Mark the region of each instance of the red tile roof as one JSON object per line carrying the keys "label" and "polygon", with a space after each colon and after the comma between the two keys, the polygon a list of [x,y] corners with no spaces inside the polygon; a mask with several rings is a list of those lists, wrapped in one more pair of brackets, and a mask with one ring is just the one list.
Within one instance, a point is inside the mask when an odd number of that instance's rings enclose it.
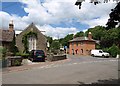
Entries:
{"label": "red tile roof", "polygon": [[95,43],[95,40],[91,39],[90,39],[87,37],[79,37],[75,38],[69,41],[69,42],[73,42],[84,41],[94,41]]}

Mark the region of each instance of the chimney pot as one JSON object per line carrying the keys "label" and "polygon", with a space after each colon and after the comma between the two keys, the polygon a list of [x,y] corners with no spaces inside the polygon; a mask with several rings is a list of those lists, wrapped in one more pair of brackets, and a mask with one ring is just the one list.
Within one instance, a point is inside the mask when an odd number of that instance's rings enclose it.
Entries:
{"label": "chimney pot", "polygon": [[14,29],[14,26],[13,21],[12,19],[9,24],[9,30],[11,33]]}
{"label": "chimney pot", "polygon": [[91,40],[92,38],[92,33],[90,31],[88,34],[88,39]]}

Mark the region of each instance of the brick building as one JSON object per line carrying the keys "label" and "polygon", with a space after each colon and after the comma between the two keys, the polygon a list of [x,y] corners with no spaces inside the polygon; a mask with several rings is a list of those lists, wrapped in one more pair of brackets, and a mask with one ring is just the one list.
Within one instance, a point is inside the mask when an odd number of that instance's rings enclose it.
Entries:
{"label": "brick building", "polygon": [[16,45],[19,51],[22,52],[24,51],[24,46],[22,42],[22,39],[24,35],[30,32],[33,32],[37,34],[37,38],[34,36],[29,36],[27,40],[28,40],[28,46],[27,44],[28,48],[29,51],[34,50],[44,50],[46,53],[47,44],[47,40],[45,36],[40,32],[42,31],[39,31],[37,27],[36,28],[35,24],[31,23],[28,27],[24,28],[26,29],[24,30],[19,34],[17,34],[16,39]]}
{"label": "brick building", "polygon": [[88,37],[80,37],[74,38],[74,39],[69,41],[69,54],[73,54],[82,55],[90,55],[90,51],[93,49],[95,49],[95,44],[96,44],[95,40],[92,39],[92,35],[91,32],[89,32]]}

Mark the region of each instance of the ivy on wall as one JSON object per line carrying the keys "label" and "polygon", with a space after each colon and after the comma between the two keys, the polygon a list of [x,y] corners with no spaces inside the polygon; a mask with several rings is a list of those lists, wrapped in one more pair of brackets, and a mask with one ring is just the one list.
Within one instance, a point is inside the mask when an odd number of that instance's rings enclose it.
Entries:
{"label": "ivy on wall", "polygon": [[34,36],[37,38],[37,33],[36,33],[32,31],[29,32],[23,35],[22,40],[23,46],[24,44],[24,49],[23,53],[29,53],[29,51],[28,48],[29,50],[28,45],[29,44],[28,39],[29,37]]}

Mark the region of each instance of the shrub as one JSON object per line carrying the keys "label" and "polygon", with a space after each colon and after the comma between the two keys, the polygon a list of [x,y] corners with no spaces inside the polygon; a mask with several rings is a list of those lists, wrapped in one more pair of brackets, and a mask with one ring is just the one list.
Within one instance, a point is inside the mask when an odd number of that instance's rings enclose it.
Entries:
{"label": "shrub", "polygon": [[29,53],[24,53],[20,55],[24,58],[28,58],[29,57]]}
{"label": "shrub", "polygon": [[24,53],[18,52],[17,51],[16,56],[22,56],[24,58],[28,58],[29,57],[29,53]]}
{"label": "shrub", "polygon": [[7,50],[5,48],[1,47],[0,48],[0,59],[1,59],[5,58]]}
{"label": "shrub", "polygon": [[14,63],[13,67],[14,66],[20,66],[21,65],[21,61],[19,60],[15,60]]}
{"label": "shrub", "polygon": [[116,57],[117,54],[120,54],[120,50],[119,47],[114,44],[108,49],[108,51],[111,55],[112,57]]}
{"label": "shrub", "polygon": [[21,56],[22,53],[20,52],[18,52],[14,55],[17,56]]}

